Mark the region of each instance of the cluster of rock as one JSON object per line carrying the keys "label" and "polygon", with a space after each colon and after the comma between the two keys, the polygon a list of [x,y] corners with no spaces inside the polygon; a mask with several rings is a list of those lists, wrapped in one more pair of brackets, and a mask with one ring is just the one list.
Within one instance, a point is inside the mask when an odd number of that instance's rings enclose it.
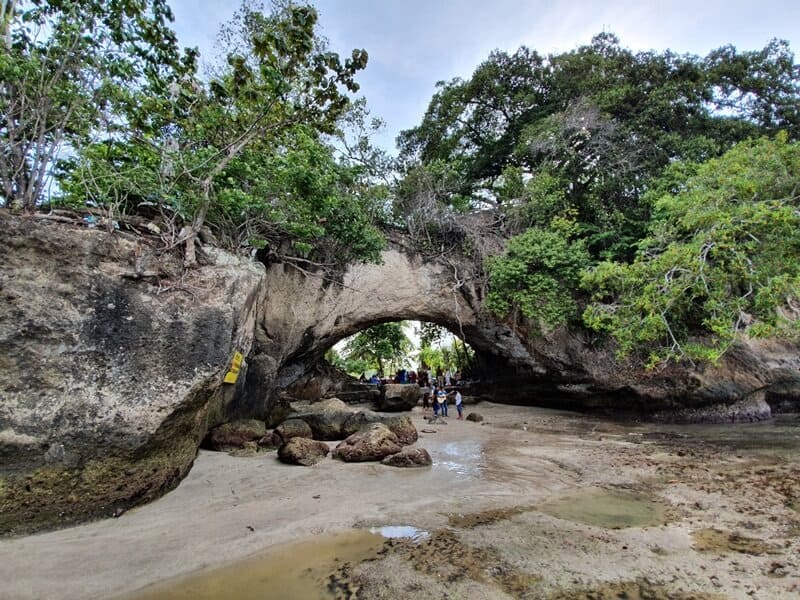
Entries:
{"label": "cluster of rock", "polygon": [[332,453],[333,457],[348,462],[379,461],[391,466],[406,467],[430,466],[431,462],[430,454],[423,448],[407,448],[418,440],[418,433],[408,415],[384,414],[369,410],[358,410],[350,407],[338,399],[328,399],[302,408],[269,432],[263,422],[255,420],[240,420],[217,426],[210,431],[206,439],[206,446],[213,450],[228,451],[248,448],[278,449],[277,455],[282,462],[307,466],[315,465],[332,451],[326,442],[341,440]]}

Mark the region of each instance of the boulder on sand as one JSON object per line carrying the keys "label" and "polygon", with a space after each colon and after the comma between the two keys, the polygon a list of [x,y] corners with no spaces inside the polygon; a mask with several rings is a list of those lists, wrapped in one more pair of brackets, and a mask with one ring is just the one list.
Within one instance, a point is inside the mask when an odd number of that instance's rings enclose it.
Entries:
{"label": "boulder on sand", "polygon": [[321,440],[341,440],[348,436],[343,432],[343,426],[348,417],[355,411],[339,399],[333,398],[309,405],[305,410],[293,415],[293,418],[301,419],[307,423],[312,431],[314,439]]}
{"label": "boulder on sand", "polygon": [[291,418],[278,425],[273,432],[272,437],[272,442],[274,446],[279,447],[287,442],[292,438],[298,437],[313,439],[313,434],[311,428],[304,420],[296,418]]}
{"label": "boulder on sand", "polygon": [[398,453],[385,457],[381,462],[386,465],[398,467],[409,468],[423,467],[432,465],[432,460],[430,455],[426,449],[422,448],[413,448],[405,447]]}
{"label": "boulder on sand", "polygon": [[408,445],[414,443],[418,438],[418,433],[409,416],[407,415],[387,415],[368,410],[364,410],[351,414],[345,421],[343,427],[344,438],[374,423],[382,423],[388,427],[398,438],[400,445]]}
{"label": "boulder on sand", "polygon": [[256,441],[263,437],[266,432],[266,424],[262,421],[251,419],[245,419],[222,424],[211,429],[208,434],[206,444],[211,450],[220,451],[228,451],[243,448],[246,442]]}
{"label": "boulder on sand", "polygon": [[389,455],[399,453],[403,449],[396,435],[381,423],[374,423],[367,428],[353,434],[339,444],[334,451],[334,456],[346,462],[379,461]]}
{"label": "boulder on sand", "polygon": [[417,405],[421,397],[421,388],[416,384],[387,384],[383,386],[383,392],[381,398],[377,404],[379,410],[391,412],[396,412],[410,410]]}
{"label": "boulder on sand", "polygon": [[301,437],[294,437],[278,449],[278,458],[283,462],[289,464],[295,464],[305,466],[312,466],[327,456],[329,449],[327,445],[323,442]]}

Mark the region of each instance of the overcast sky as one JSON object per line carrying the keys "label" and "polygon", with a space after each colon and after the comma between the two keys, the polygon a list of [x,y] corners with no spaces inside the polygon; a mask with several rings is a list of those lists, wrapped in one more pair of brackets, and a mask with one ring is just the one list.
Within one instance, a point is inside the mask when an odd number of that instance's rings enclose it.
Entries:
{"label": "overcast sky", "polygon": [[[322,33],[329,39],[333,50],[347,56],[353,48],[365,48],[369,54],[369,66],[357,77],[373,113],[388,122],[379,143],[392,150],[395,136],[401,130],[418,124],[439,80],[469,76],[494,48],[512,52],[524,44],[544,54],[565,51],[589,42],[593,34],[606,30],[619,35],[622,45],[635,50],[666,49],[703,55],[712,49],[731,43],[741,50],[761,49],[772,37],[788,40],[796,54],[800,51],[800,2],[789,0],[607,0],[603,1],[481,0],[316,0]],[[203,55],[211,55],[218,26],[230,18],[240,2],[227,0],[171,0],[179,40],[183,46],[198,46]]]}

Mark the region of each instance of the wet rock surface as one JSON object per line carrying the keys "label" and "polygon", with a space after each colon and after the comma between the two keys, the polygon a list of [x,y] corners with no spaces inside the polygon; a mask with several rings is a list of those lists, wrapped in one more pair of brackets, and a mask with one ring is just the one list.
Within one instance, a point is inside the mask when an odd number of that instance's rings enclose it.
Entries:
{"label": "wet rock surface", "polygon": [[[660,425],[616,422],[572,413],[483,403],[479,408],[488,423],[480,428],[454,419],[423,440],[434,464],[426,469],[393,469],[372,463],[320,464],[313,471],[289,468],[262,454],[246,459],[203,450],[191,474],[176,491],[156,503],[123,514],[117,519],[26,538],[3,540],[5,555],[0,567],[5,592],[16,600],[50,597],[72,600],[109,597],[142,585],[213,565],[248,556],[259,547],[284,555],[285,541],[306,540],[313,544],[328,532],[340,532],[351,527],[362,533],[400,524],[428,534],[391,539],[377,558],[336,561],[317,589],[324,593],[330,583],[343,594],[367,598],[614,598],[766,598],[793,598],[799,591],[800,515],[800,421],[788,416],[768,422],[736,425]],[[646,508],[654,501],[667,506],[667,513],[655,521],[617,523],[614,518],[594,519],[622,495]],[[713,530],[713,543],[701,547],[698,538]],[[425,424],[419,408],[410,415],[416,427]],[[96,567],[89,572],[74,569],[76,561]]]}

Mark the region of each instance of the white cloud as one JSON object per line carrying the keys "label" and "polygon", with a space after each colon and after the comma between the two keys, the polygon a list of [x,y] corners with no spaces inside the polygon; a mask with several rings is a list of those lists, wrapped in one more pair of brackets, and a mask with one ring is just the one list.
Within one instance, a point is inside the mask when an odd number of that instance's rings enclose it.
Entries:
{"label": "white cloud", "polygon": [[[389,122],[382,142],[390,146],[398,130],[418,124],[438,81],[470,76],[477,65],[495,48],[512,52],[523,43],[542,53],[563,52],[590,41],[593,35],[604,30],[618,34],[623,45],[638,50],[670,48],[679,53],[703,54],[729,42],[742,49],[760,49],[772,37],[787,39],[800,51],[800,4],[780,0],[703,0],[609,0],[605,1],[481,0],[319,0],[320,24],[335,50],[346,54],[353,48],[367,48],[371,63],[358,79],[375,115]],[[199,45],[204,53],[210,52],[216,30],[233,12],[239,3],[204,0],[172,0],[179,37],[184,44]]]}

